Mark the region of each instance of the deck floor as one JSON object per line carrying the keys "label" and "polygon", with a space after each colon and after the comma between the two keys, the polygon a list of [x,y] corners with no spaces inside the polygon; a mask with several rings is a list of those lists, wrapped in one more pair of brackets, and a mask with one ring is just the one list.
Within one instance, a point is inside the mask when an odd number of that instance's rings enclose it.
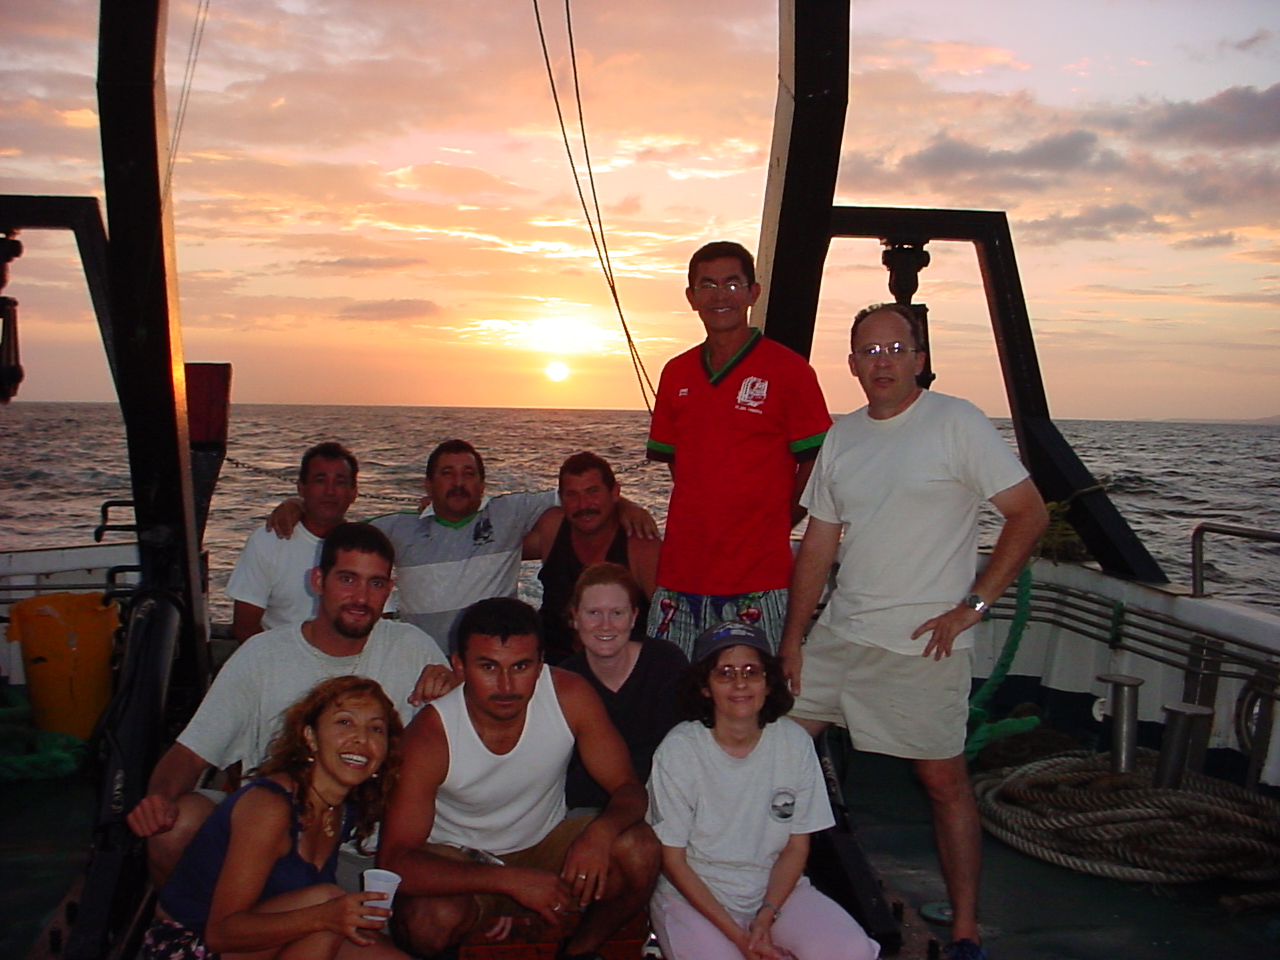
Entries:
{"label": "deck floor", "polygon": [[[1218,895],[1252,889],[1242,884],[1157,885],[1121,882],[1084,875],[1028,857],[986,836],[981,903],[984,933],[992,960],[1266,960],[1280,957],[1280,910],[1230,917],[1217,903]],[[83,863],[91,825],[93,787],[77,777],[59,780],[3,784],[0,793],[0,960],[22,960]],[[846,793],[864,848],[887,886],[912,908],[945,899],[933,847],[928,805],[906,762],[875,755],[853,753],[844,759]],[[898,954],[905,960],[923,960],[920,948]]]}
{"label": "deck floor", "polygon": [[[1029,857],[984,834],[984,857],[980,904],[984,941],[993,960],[1255,960],[1280,959],[1280,910],[1230,917],[1217,902],[1218,895],[1260,889],[1257,885],[1231,884],[1160,885],[1123,882],[1082,874]],[[888,889],[903,897],[910,908],[946,899],[935,855],[927,799],[913,777],[908,762],[877,755],[853,753],[846,758],[845,792],[864,849]],[[917,960],[917,955],[904,950],[900,958]],[[938,928],[935,935],[944,940],[946,931]]]}
{"label": "deck floor", "polygon": [[0,960],[21,960],[26,957],[47,921],[57,908],[86,861],[94,813],[94,787],[83,778],[76,776],[50,780],[0,783]]}

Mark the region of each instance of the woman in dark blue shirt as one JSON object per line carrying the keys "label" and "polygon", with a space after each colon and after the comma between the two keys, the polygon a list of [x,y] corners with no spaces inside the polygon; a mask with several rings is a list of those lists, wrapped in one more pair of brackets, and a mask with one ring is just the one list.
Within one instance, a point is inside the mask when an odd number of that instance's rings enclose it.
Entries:
{"label": "woman in dark blue shirt", "polygon": [[402,726],[395,708],[376,681],[348,675],[324,681],[286,712],[282,728],[256,778],[222,802],[191,842],[160,895],[157,918],[143,945],[144,960],[199,960],[216,955],[253,955],[256,960],[406,960],[380,930],[390,912],[378,903],[381,893],[345,893],[334,883],[339,844],[350,838],[362,843],[380,818],[398,772]]}

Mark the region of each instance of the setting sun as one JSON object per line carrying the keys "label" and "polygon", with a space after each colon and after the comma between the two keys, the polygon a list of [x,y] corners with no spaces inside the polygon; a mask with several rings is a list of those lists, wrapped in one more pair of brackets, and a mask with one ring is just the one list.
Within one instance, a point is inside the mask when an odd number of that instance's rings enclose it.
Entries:
{"label": "setting sun", "polygon": [[569,368],[564,362],[558,361],[552,361],[545,369],[546,376],[553,381],[559,382],[565,380],[570,372]]}

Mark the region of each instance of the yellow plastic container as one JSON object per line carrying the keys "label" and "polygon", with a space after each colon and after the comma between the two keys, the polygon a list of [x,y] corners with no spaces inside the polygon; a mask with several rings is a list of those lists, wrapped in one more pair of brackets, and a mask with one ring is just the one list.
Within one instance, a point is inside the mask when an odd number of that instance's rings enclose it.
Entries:
{"label": "yellow plastic container", "polygon": [[38,729],[65,733],[87,740],[111,696],[110,660],[114,635],[120,621],[114,601],[104,607],[102,594],[56,593],[23,599],[10,606],[7,640],[20,643],[34,721]]}

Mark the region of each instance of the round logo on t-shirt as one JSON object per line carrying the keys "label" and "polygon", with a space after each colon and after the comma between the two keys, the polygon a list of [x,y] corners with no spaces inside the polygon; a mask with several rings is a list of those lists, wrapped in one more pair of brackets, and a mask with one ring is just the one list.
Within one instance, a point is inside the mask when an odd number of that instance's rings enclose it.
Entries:
{"label": "round logo on t-shirt", "polygon": [[775,792],[770,803],[770,817],[776,821],[785,822],[791,820],[795,812],[796,798],[794,792],[783,787]]}

